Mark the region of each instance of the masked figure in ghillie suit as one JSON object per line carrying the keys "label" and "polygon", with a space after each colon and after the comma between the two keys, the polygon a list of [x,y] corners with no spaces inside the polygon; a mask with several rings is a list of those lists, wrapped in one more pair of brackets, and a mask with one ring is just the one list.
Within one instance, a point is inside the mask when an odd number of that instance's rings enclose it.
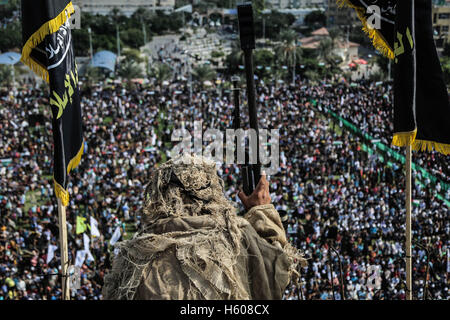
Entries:
{"label": "masked figure in ghillie suit", "polygon": [[170,160],[156,169],[146,190],[144,210],[142,217],[143,228],[130,240],[116,244],[120,251],[115,258],[111,272],[106,276],[103,291],[104,299],[135,299],[139,300],[158,299],[182,300],[225,299],[280,299],[289,282],[298,276],[296,269],[300,263],[305,264],[302,255],[287,242],[284,229],[278,213],[270,202],[269,185],[264,175],[253,194],[247,198],[241,191],[239,195],[247,211],[243,219],[236,214],[236,209],[230,201],[224,197],[224,182],[218,177],[215,163],[200,157],[183,156]]}

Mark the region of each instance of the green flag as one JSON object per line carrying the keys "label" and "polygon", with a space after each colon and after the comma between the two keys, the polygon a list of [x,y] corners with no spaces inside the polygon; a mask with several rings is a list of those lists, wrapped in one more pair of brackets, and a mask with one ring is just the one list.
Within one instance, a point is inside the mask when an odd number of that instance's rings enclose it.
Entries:
{"label": "green flag", "polygon": [[86,220],[86,218],[85,217],[77,216],[76,221],[76,234],[80,234],[85,232],[87,230],[87,226],[85,222]]}

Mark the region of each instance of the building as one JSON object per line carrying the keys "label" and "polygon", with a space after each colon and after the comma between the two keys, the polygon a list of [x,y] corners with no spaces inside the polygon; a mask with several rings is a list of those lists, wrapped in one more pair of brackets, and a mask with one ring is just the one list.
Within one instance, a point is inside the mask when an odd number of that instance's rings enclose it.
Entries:
{"label": "building", "polygon": [[433,5],[432,12],[432,16],[434,36],[435,41],[438,48],[443,48],[445,44],[450,41],[450,0],[445,1],[439,1],[440,5]]}
{"label": "building", "polygon": [[[346,41],[342,39],[336,39],[333,51],[334,54],[342,58],[343,62],[346,63],[350,62],[353,60],[358,59],[358,53],[360,45],[356,43],[350,41]],[[325,39],[331,39],[329,33],[327,29],[323,27],[312,32],[309,37],[304,37],[299,39],[300,44],[300,48],[317,50],[320,46],[320,42]]]}
{"label": "building", "polygon": [[94,14],[98,14],[105,15],[109,14],[112,9],[115,8],[119,9],[123,14],[127,16],[131,16],[138,8],[144,8],[152,11],[161,10],[168,12],[173,12],[175,5],[175,0],[74,0],[73,3],[79,6],[82,12],[88,12]]}
{"label": "building", "polygon": [[267,0],[267,4],[273,9],[289,9],[310,8],[325,8],[327,4],[327,0]]}
{"label": "building", "polygon": [[290,6],[292,1],[290,0],[269,0],[266,2],[270,8],[275,9],[286,9]]}
{"label": "building", "polygon": [[356,26],[360,26],[361,23],[354,9],[346,7],[339,7],[336,2],[336,0],[328,0],[327,11],[326,9],[327,22],[327,26],[350,26],[348,25]]}

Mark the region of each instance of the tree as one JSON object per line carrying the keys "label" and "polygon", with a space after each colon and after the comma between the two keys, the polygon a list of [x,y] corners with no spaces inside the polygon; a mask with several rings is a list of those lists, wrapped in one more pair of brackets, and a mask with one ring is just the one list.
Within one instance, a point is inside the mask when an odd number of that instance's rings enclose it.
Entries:
{"label": "tree", "polygon": [[8,0],[10,1],[5,1],[3,2],[7,2],[0,5],[0,21],[4,20],[2,19],[7,19],[11,18],[14,14],[15,12],[17,13],[20,9],[20,1],[18,0]]}
{"label": "tree", "polygon": [[[275,55],[272,51],[265,49],[259,49],[254,51],[254,59],[255,73],[256,73],[258,77],[268,79],[272,78],[272,74],[271,70],[273,66],[275,63]],[[267,67],[271,67],[270,71],[266,69]]]}
{"label": "tree", "polygon": [[216,71],[211,68],[210,66],[206,65],[202,65],[195,67],[192,72],[193,77],[199,81],[203,83],[205,81],[209,80],[213,80],[216,76]]}
{"label": "tree", "polygon": [[[287,14],[272,10],[270,14],[264,14],[265,28],[265,34],[266,38],[271,39],[277,39],[282,30],[288,29],[296,20],[295,16],[291,14]],[[263,35],[263,14],[256,14],[254,21],[255,33],[256,36],[261,38]]]}
{"label": "tree", "polygon": [[121,32],[121,36],[120,37],[124,44],[129,47],[131,48],[138,49],[142,46],[144,45],[144,35],[142,29],[132,28],[128,29]]}
{"label": "tree", "polygon": [[17,48],[20,49],[22,46],[22,30],[20,21],[14,21],[7,24],[5,28],[0,28],[0,50],[2,52]]}
{"label": "tree", "polygon": [[331,42],[332,50],[334,50],[335,49],[337,45],[337,41],[342,35],[342,33],[340,29],[335,27],[328,29]]}
{"label": "tree", "polygon": [[224,57],[225,53],[222,51],[217,51],[213,50],[211,53],[211,58],[219,58]]}
{"label": "tree", "polygon": [[255,66],[262,66],[266,67],[268,66],[272,66],[275,60],[275,56],[274,53],[269,50],[265,49],[254,50],[254,62]]}
{"label": "tree", "polygon": [[143,71],[140,65],[140,63],[144,62],[144,58],[142,58],[140,52],[135,49],[127,48],[122,51],[122,53],[125,57],[121,61],[118,72],[119,76],[128,80],[135,78],[141,78],[143,75]]}
{"label": "tree", "polygon": [[225,62],[229,74],[236,74],[238,71],[239,65],[243,65],[244,61],[243,54],[242,50],[240,49],[240,45],[238,41],[236,41],[232,43],[232,50],[230,54],[226,57]]}
{"label": "tree", "polygon": [[318,10],[314,11],[313,11],[305,16],[304,22],[307,26],[312,27],[321,27],[326,25],[326,16],[322,11]]}
{"label": "tree", "polygon": [[[282,45],[276,48],[277,56],[280,62],[290,67],[294,66],[294,61],[300,61],[301,59],[302,49],[296,45],[297,35],[295,31],[291,29],[283,30],[280,34],[280,40],[282,41]],[[295,59],[294,57],[295,54]]]}
{"label": "tree", "polygon": [[251,3],[252,1],[253,8],[256,13],[258,13],[266,9],[266,0],[252,0]]}
{"label": "tree", "polygon": [[103,72],[102,68],[97,67],[87,66],[85,74],[85,76],[88,82],[88,85],[92,85],[92,84],[97,82],[101,80],[104,76],[104,72]]}
{"label": "tree", "polygon": [[319,44],[318,51],[318,57],[324,61],[328,61],[333,49],[333,45],[331,39],[323,39]]}
{"label": "tree", "polygon": [[445,56],[450,57],[450,43],[446,43],[444,46],[444,51],[443,49],[442,55]]}
{"label": "tree", "polygon": [[157,64],[153,65],[150,73],[151,77],[155,78],[158,84],[161,85],[163,81],[169,80],[172,76],[172,71],[170,67],[166,64],[162,63],[155,63]]}
{"label": "tree", "polygon": [[11,84],[12,82],[12,75],[11,66],[7,65],[0,65],[0,85],[7,86]]}
{"label": "tree", "polygon": [[384,74],[388,74],[388,72],[389,58],[385,57],[384,56],[380,54],[381,55],[377,55],[375,59],[378,66],[382,71]]}
{"label": "tree", "polygon": [[333,53],[333,43],[332,39],[324,39],[319,43],[318,52],[318,56],[321,61],[325,62],[327,68],[321,68],[320,71],[324,77],[330,78],[337,74],[339,74],[343,71],[339,68],[339,64],[343,61],[340,57]]}
{"label": "tree", "polygon": [[124,59],[120,64],[119,70],[118,71],[118,75],[123,78],[127,79],[128,81],[135,78],[141,78],[143,75],[142,69],[135,61]]}
{"label": "tree", "polygon": [[201,65],[196,67],[195,67],[192,72],[193,77],[197,80],[198,80],[200,84],[200,87],[203,91],[203,88],[204,82],[208,80],[211,81],[216,77],[216,71],[209,66],[207,65]]}
{"label": "tree", "polygon": [[78,29],[72,30],[74,52],[75,56],[85,56],[89,55],[90,46],[89,45],[89,34],[86,27],[81,29],[77,30]]}
{"label": "tree", "polygon": [[441,63],[444,79],[445,82],[448,87],[450,84],[450,57],[442,57],[441,59]]}
{"label": "tree", "polygon": [[304,75],[305,75],[305,77],[311,81],[318,81],[320,78],[319,74],[316,72],[311,70],[307,70],[309,71],[306,71]]}

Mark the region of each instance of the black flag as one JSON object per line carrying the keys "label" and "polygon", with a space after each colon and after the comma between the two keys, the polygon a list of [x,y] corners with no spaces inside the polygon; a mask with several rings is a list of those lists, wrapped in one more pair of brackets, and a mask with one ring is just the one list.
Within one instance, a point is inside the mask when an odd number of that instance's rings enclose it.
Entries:
{"label": "black flag", "polygon": [[[414,150],[430,151],[435,150],[446,155],[450,154],[450,107],[448,95],[434,41],[432,25],[431,0],[336,0],[345,3],[357,10],[358,15],[366,26],[369,17],[377,17],[381,21],[380,28],[369,32],[376,39],[373,43],[385,48],[379,51],[395,61],[394,78],[394,132],[392,144],[400,147],[411,145]],[[374,13],[369,7],[373,5],[377,6],[380,10]]]}
{"label": "black flag", "polygon": [[78,84],[78,75],[73,52],[72,38],[69,17],[75,11],[71,1],[63,0],[22,0],[22,15],[23,45],[21,61],[44,79],[50,85],[50,102],[53,118],[52,122],[54,149],[54,183],[56,196],[61,199],[63,205],[67,207],[69,200],[69,195],[67,191],[68,177],[69,172],[79,164],[83,151],[82,117]]}

